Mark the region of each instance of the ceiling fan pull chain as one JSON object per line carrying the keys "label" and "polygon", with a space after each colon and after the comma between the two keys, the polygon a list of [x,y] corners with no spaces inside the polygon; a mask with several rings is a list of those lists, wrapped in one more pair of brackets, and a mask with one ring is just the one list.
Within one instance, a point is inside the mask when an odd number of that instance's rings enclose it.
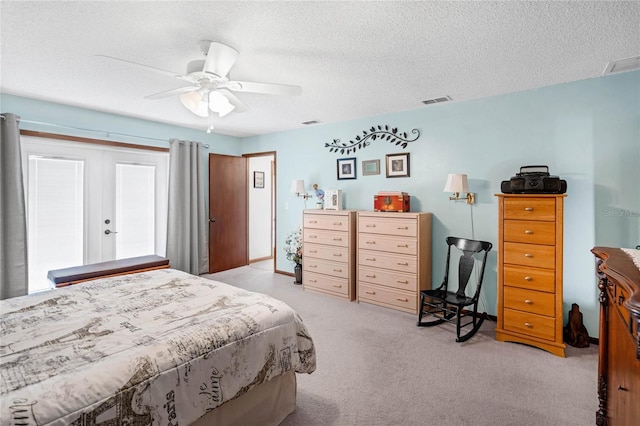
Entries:
{"label": "ceiling fan pull chain", "polygon": [[[214,128],[213,121],[213,113],[211,109],[209,108],[207,108],[208,112],[208,123],[209,121],[208,127],[206,131],[207,133],[211,133]],[[211,101],[208,101],[208,105],[209,103]]]}

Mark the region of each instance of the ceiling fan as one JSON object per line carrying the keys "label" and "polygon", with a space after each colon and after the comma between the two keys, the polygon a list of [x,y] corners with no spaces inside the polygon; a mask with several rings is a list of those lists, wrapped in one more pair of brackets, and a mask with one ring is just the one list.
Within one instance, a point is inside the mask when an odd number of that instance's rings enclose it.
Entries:
{"label": "ceiling fan", "polygon": [[279,84],[231,80],[228,75],[230,70],[235,63],[239,53],[236,49],[224,44],[207,40],[201,40],[198,44],[206,59],[190,61],[187,65],[186,75],[181,74],[105,55],[98,56],[123,62],[146,70],[165,75],[190,83],[190,85],[146,96],[145,99],[159,99],[178,95],[182,104],[190,111],[199,116],[209,118],[208,134],[213,130],[213,120],[214,114],[223,117],[232,111],[241,112],[247,109],[246,105],[231,92],[248,92],[275,95],[299,95],[302,90],[299,86]]}

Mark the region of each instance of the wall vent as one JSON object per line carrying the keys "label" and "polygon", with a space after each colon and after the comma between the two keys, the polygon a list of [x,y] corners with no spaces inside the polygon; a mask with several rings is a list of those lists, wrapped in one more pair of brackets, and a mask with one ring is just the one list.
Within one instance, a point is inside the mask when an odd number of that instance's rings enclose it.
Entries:
{"label": "wall vent", "polygon": [[310,121],[302,122],[303,125],[308,125],[317,124],[320,122],[316,120],[312,120]]}
{"label": "wall vent", "polygon": [[640,70],[640,56],[636,56],[623,59],[612,61],[608,63],[602,74],[611,74],[630,71],[636,70]]}
{"label": "wall vent", "polygon": [[425,100],[422,101],[422,103],[427,105],[444,102],[452,100],[452,98],[451,97],[447,95],[447,96],[436,98]]}

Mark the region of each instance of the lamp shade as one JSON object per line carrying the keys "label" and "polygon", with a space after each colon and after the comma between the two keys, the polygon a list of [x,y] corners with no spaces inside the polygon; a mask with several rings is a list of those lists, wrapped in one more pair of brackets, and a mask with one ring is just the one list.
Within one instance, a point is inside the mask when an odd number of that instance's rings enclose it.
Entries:
{"label": "lamp shade", "polygon": [[305,193],[305,187],[304,180],[293,180],[292,182],[291,191],[289,192],[299,194]]}
{"label": "lamp shade", "polygon": [[202,101],[202,94],[198,91],[192,91],[180,95],[180,100],[183,105],[190,111],[195,114],[202,117],[208,117],[207,103]]}
{"label": "lamp shade", "polygon": [[468,193],[469,191],[467,175],[465,174],[448,174],[447,181],[443,191],[448,192],[459,193],[464,192]]}
{"label": "lamp shade", "polygon": [[223,117],[233,110],[235,106],[229,102],[228,98],[216,91],[210,93],[209,98],[209,108],[213,111],[218,113],[220,117]]}

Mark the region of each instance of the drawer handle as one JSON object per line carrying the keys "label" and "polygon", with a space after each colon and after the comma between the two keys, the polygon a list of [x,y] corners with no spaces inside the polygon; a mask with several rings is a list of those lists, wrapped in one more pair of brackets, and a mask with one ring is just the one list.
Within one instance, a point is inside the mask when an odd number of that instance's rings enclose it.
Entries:
{"label": "drawer handle", "polygon": [[396,228],[399,230],[408,230],[408,226],[400,226]]}
{"label": "drawer handle", "polygon": [[533,231],[531,230],[525,230],[524,233],[527,234],[533,234]]}
{"label": "drawer handle", "polygon": [[525,322],[524,325],[529,328],[532,328],[532,324],[528,322]]}
{"label": "drawer handle", "polygon": [[336,257],[340,257],[343,255],[340,253],[334,253],[333,256]]}
{"label": "drawer handle", "polygon": [[343,286],[341,285],[335,285],[334,283],[333,287],[337,288],[341,288]]}
{"label": "drawer handle", "polygon": [[525,299],[524,302],[525,303],[530,305],[533,304],[533,301],[529,299]]}
{"label": "drawer handle", "polygon": [[317,253],[317,250],[309,250],[310,253]]}
{"label": "drawer handle", "polygon": [[406,298],[395,298],[399,301],[404,302],[408,302],[408,299]]}
{"label": "drawer handle", "polygon": [[375,291],[366,291],[367,294],[375,295],[376,294]]}
{"label": "drawer handle", "polygon": [[333,225],[336,226],[341,226],[342,224],[342,222],[334,222]]}
{"label": "drawer handle", "polygon": [[395,282],[402,284],[408,284],[408,281],[406,280],[398,280]]}
{"label": "drawer handle", "polygon": [[342,269],[333,269],[334,272],[342,272]]}
{"label": "drawer handle", "polygon": [[526,276],[525,275],[524,280],[528,281],[532,281],[533,279],[533,278],[529,276]]}
{"label": "drawer handle", "polygon": [[374,224],[368,224],[364,226],[371,228],[375,228],[377,226]]}
{"label": "drawer handle", "polygon": [[342,238],[338,238],[340,237],[336,238],[333,238],[333,241],[342,241]]}
{"label": "drawer handle", "polygon": [[309,238],[317,238],[317,235],[309,235]]}
{"label": "drawer handle", "polygon": [[316,220],[309,220],[309,223],[314,224],[318,223],[317,222]]}
{"label": "drawer handle", "polygon": [[397,265],[402,266],[407,266],[410,265],[406,262],[397,262]]}
{"label": "drawer handle", "polygon": [[316,283],[318,281],[314,279],[309,279],[310,282]]}
{"label": "drawer handle", "polygon": [[533,207],[527,207],[523,209],[526,211],[532,211],[534,210]]}
{"label": "drawer handle", "polygon": [[366,244],[372,244],[373,245],[377,243],[374,241],[367,241]]}
{"label": "drawer handle", "polygon": [[367,261],[374,261],[377,259],[373,258],[366,258]]}
{"label": "drawer handle", "polygon": [[310,268],[316,268],[319,266],[315,265],[309,265]]}
{"label": "drawer handle", "polygon": [[376,278],[376,276],[374,275],[364,275],[368,278]]}
{"label": "drawer handle", "polygon": [[404,248],[408,248],[408,244],[398,244],[397,247]]}
{"label": "drawer handle", "polygon": [[530,258],[534,257],[533,256],[533,255],[529,253],[525,253],[524,256]]}

